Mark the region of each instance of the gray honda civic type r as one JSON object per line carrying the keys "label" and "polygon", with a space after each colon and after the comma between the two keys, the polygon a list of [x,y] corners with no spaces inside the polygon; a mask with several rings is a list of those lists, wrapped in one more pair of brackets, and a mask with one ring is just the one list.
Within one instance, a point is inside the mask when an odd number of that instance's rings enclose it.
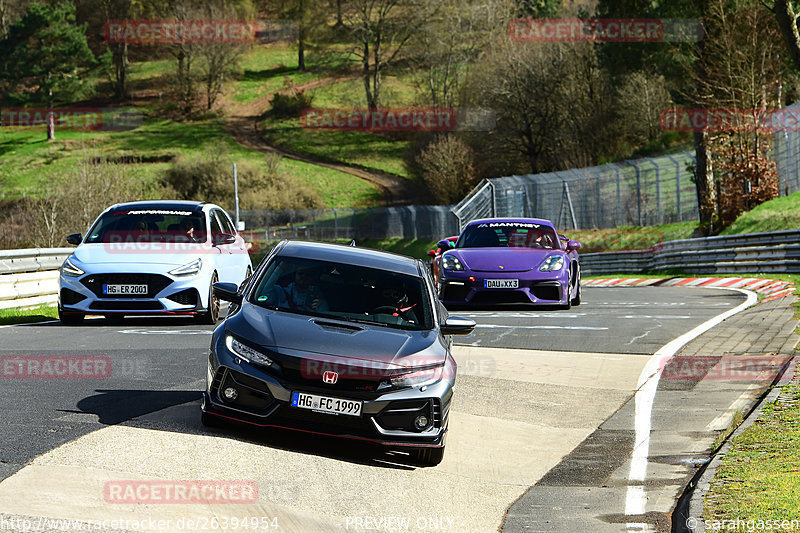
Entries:
{"label": "gray honda civic type r", "polygon": [[419,464],[436,465],[442,460],[457,367],[450,351],[450,335],[470,335],[476,323],[450,315],[439,302],[426,266],[419,260],[379,251],[333,244],[285,241],[276,246],[242,287],[229,283],[216,283],[213,291],[221,299],[231,302],[228,318],[213,332],[202,409],[202,423],[214,427],[233,420],[267,428],[284,428],[378,443],[388,448],[406,450]]}

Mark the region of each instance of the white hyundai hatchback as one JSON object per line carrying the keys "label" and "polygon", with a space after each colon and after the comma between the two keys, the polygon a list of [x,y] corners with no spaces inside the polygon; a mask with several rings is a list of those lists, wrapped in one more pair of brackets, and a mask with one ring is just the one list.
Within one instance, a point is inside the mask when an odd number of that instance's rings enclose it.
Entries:
{"label": "white hyundai hatchback", "polygon": [[92,225],[85,237],[80,234],[69,235],[66,241],[79,246],[61,267],[58,309],[61,322],[68,325],[78,325],[87,314],[99,314],[111,319],[131,315],[175,314],[194,315],[200,322],[212,324],[218,320],[220,304],[210,288],[218,281],[240,284],[252,274],[252,265],[244,239],[237,231],[228,214],[219,206],[203,202],[179,201],[142,201],[114,205],[105,210]]}

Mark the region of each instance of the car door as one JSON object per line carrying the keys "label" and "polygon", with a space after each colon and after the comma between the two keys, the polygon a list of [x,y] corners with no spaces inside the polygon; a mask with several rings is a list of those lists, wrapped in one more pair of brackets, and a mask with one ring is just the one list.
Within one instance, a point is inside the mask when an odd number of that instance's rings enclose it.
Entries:
{"label": "car door", "polygon": [[226,213],[220,209],[214,209],[211,214],[213,218],[212,223],[212,238],[215,231],[219,240],[219,234],[224,234],[233,235],[236,240],[232,243],[224,243],[214,244],[219,248],[220,252],[218,258],[220,265],[219,276],[221,281],[231,282],[240,284],[245,274],[246,266],[243,265],[247,257],[244,240],[238,233]]}

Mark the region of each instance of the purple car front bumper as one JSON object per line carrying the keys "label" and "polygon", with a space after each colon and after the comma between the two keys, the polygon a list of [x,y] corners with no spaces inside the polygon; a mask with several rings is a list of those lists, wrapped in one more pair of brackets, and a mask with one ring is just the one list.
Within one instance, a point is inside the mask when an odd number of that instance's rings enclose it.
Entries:
{"label": "purple car front bumper", "polygon": [[[559,272],[548,273],[536,271],[516,272],[473,272],[468,270],[462,271],[443,271],[439,286],[439,297],[444,304],[459,305],[487,305],[503,303],[555,305],[564,305],[570,301],[569,285],[570,281],[568,271],[564,269]],[[489,288],[487,281],[517,280],[517,288]],[[495,286],[503,283],[494,283]]]}

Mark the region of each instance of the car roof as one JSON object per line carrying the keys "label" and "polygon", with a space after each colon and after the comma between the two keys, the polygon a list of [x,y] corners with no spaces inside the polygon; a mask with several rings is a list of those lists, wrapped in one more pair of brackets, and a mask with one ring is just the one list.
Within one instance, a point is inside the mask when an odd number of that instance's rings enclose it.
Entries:
{"label": "car roof", "polygon": [[303,241],[285,241],[284,245],[278,253],[279,256],[304,258],[325,261],[334,261],[372,268],[376,268],[393,272],[419,276],[419,260],[389,252],[338,244]]}
{"label": "car roof", "polygon": [[151,201],[138,201],[122,203],[111,206],[108,210],[116,212],[134,209],[137,210],[149,209],[169,211],[173,210],[194,211],[200,211],[206,206],[212,205],[205,202],[177,200],[153,200]]}
{"label": "car roof", "polygon": [[544,225],[554,227],[554,224],[550,221],[545,219],[527,218],[515,218],[510,217],[506,218],[490,218],[471,220],[466,227],[483,223],[520,223]]}

